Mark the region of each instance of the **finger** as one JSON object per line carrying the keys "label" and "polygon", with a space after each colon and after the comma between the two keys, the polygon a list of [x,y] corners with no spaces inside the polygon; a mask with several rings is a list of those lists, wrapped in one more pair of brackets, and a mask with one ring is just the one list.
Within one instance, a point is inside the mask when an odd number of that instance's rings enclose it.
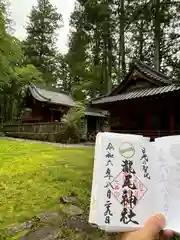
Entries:
{"label": "finger", "polygon": [[164,230],[163,233],[164,239],[170,240],[173,236],[174,235],[173,231],[169,230]]}
{"label": "finger", "polygon": [[134,239],[134,234],[136,234],[136,231],[132,231],[134,232],[125,232],[117,234],[116,240],[123,240]]}
{"label": "finger", "polygon": [[145,224],[143,229],[142,230],[147,239],[152,239],[157,236],[160,232],[165,226],[165,219],[163,215],[154,215],[156,216],[152,216]]}

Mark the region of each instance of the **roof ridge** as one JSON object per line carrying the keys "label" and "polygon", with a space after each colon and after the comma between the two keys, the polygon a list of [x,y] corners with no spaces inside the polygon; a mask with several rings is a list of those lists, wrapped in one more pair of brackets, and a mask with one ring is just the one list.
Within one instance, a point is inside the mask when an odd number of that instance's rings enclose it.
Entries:
{"label": "roof ridge", "polygon": [[37,88],[48,91],[56,93],[64,94],[65,95],[73,97],[68,93],[63,91],[57,91],[57,88],[53,87],[53,86],[49,88],[49,87],[46,86],[36,85]]}
{"label": "roof ridge", "polygon": [[38,95],[46,100],[51,101],[51,99],[46,97],[42,95],[36,86],[37,85],[31,84],[34,89]]}
{"label": "roof ridge", "polygon": [[164,74],[165,73],[159,72],[155,69],[156,68],[151,67],[146,64],[141,62],[141,61],[136,60],[135,63],[137,67],[138,67],[138,66],[147,68],[147,69],[160,77],[161,77],[166,81],[168,82],[166,83],[171,83],[169,77]]}
{"label": "roof ridge", "polygon": [[118,94],[118,95],[123,94],[129,93],[136,92],[144,90],[153,89],[157,89],[162,88],[160,89],[165,88],[172,86],[179,87],[180,87],[180,85],[178,86],[177,84],[171,83],[173,84],[162,86],[155,86],[143,88],[135,89],[134,90],[123,93]]}
{"label": "roof ridge", "polygon": [[60,104],[66,106],[74,106],[75,104],[74,100],[71,96],[64,94],[51,91],[35,86],[37,85],[32,84],[30,86],[29,84],[29,89],[31,93],[31,94],[37,101],[44,102],[48,102],[52,104]]}

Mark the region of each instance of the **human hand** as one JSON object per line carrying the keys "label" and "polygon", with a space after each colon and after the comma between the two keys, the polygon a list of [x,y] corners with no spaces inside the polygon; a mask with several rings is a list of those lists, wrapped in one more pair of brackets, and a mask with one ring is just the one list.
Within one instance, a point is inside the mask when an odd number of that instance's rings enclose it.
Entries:
{"label": "human hand", "polygon": [[132,232],[122,233],[118,234],[117,239],[118,240],[156,240],[154,239],[161,240],[168,240],[172,238],[173,234],[173,232],[169,230],[162,231],[165,225],[165,218],[161,215],[156,215],[152,217],[151,217],[146,223],[143,228],[137,231]]}

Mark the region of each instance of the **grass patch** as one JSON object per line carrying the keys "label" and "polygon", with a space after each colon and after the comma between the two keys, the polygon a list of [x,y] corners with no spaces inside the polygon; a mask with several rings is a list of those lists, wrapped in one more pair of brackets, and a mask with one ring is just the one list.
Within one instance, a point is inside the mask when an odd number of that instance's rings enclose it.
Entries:
{"label": "grass patch", "polygon": [[22,222],[30,219],[35,215],[43,212],[44,211],[55,210],[60,207],[57,202],[61,195],[67,195],[72,192],[76,193],[78,198],[84,208],[88,213],[88,209],[90,198],[90,193],[93,162],[93,148],[81,149],[57,148],[56,146],[30,142],[7,140],[0,140],[0,210],[0,224],[2,229],[14,223]]}

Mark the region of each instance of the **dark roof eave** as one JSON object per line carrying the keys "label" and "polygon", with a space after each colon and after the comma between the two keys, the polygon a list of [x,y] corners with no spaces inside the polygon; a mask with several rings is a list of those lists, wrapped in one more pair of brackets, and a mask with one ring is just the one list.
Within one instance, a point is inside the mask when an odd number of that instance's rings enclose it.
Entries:
{"label": "dark roof eave", "polygon": [[38,101],[42,103],[42,102],[45,103],[55,105],[60,105],[66,107],[74,107],[75,105],[64,104],[62,103],[57,102],[45,101],[41,101],[37,99],[36,100]]}
{"label": "dark roof eave", "polygon": [[106,115],[102,115],[98,114],[100,115],[96,114],[93,114],[85,113],[85,116],[94,117],[105,118],[109,117]]}
{"label": "dark roof eave", "polygon": [[164,86],[165,87],[149,88],[140,90],[131,92],[128,92],[114,96],[111,96],[107,97],[92,101],[92,105],[101,105],[116,102],[128,100],[141,98],[151,96],[157,95],[161,95],[165,93],[169,93],[171,92],[178,91],[180,90],[180,86],[173,84],[172,85]]}
{"label": "dark roof eave", "polygon": [[99,109],[95,108],[97,109],[93,108],[95,109],[87,107],[86,107],[85,111],[85,115],[88,116],[96,117],[105,118],[107,117],[109,113],[107,113],[109,112],[102,109]]}

